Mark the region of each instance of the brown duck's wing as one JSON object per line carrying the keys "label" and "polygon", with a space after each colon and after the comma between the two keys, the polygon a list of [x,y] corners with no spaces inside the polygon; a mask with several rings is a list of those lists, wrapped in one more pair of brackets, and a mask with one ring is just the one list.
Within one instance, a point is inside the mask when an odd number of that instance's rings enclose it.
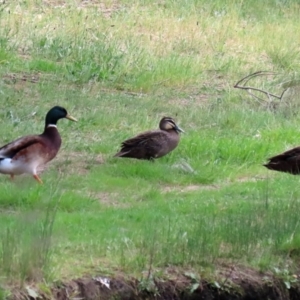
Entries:
{"label": "brown duck's wing", "polygon": [[17,159],[21,156],[30,151],[37,150],[39,151],[43,149],[40,149],[46,147],[46,144],[42,137],[38,135],[30,135],[32,136],[28,136],[22,137],[0,148],[0,158],[11,158],[16,160]]}
{"label": "brown duck's wing", "polygon": [[284,161],[295,160],[300,159],[300,147],[296,147],[292,149],[275,156],[272,157],[268,159],[270,163],[271,162],[279,162]]}
{"label": "brown duck's wing", "polygon": [[294,174],[300,174],[300,147],[296,147],[283,153],[273,157],[269,158],[269,162],[266,164],[264,166],[271,170],[279,171]]}
{"label": "brown duck's wing", "polygon": [[114,156],[121,157],[133,157],[141,159],[148,159],[155,158],[157,153],[158,153],[165,143],[166,133],[163,131],[155,130],[157,131],[148,131],[138,135],[130,139],[124,141],[121,145],[121,150]]}
{"label": "brown duck's wing", "polygon": [[143,145],[147,144],[151,142],[156,143],[159,138],[164,135],[162,131],[149,131],[142,133],[132,138],[128,139],[123,142],[122,143],[122,147],[134,147],[139,145]]}

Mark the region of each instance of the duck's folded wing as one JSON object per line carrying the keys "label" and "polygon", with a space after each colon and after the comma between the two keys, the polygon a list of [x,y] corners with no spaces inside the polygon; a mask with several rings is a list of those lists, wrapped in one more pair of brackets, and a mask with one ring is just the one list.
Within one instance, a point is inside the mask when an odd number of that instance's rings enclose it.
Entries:
{"label": "duck's folded wing", "polygon": [[151,145],[151,147],[155,146],[159,146],[161,145],[163,140],[164,132],[156,131],[147,131],[132,138],[124,141],[121,145],[122,149],[121,150],[130,148],[141,147],[139,146],[147,147],[147,145]]}
{"label": "duck's folded wing", "polygon": [[36,135],[30,135],[32,136],[28,136],[22,137],[12,142],[7,144],[0,148],[0,158],[7,158],[18,159],[18,156],[25,152],[26,149],[33,149],[34,147],[38,147],[38,149],[42,143],[43,145],[43,142],[40,136]]}

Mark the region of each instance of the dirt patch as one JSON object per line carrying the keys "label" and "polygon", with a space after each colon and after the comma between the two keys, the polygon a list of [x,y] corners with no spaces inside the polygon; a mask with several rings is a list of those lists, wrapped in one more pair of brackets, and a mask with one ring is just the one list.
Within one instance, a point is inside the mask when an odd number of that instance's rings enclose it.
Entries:
{"label": "dirt patch", "polygon": [[18,91],[22,90],[29,87],[30,89],[30,84],[34,84],[39,82],[40,80],[40,73],[26,73],[22,72],[24,73],[9,73],[2,76],[2,79],[4,83],[8,85],[12,85],[15,90]]}
{"label": "dirt patch", "polygon": [[262,180],[264,180],[268,178],[268,176],[243,176],[245,177],[240,177],[235,180],[238,182],[242,182],[240,183],[247,182],[256,182]]}
{"label": "dirt patch", "polygon": [[69,151],[61,150],[58,154],[53,160],[46,164],[39,166],[37,170],[38,174],[42,176],[47,176],[47,170],[55,170],[57,174],[57,178],[61,178],[66,177],[69,175],[75,175],[73,174],[85,176],[89,173],[92,166],[99,165],[104,163],[104,157],[100,154],[95,155],[91,155],[84,153],[73,151]]}
{"label": "dirt patch", "polygon": [[98,200],[100,204],[109,207],[128,208],[130,207],[130,205],[126,203],[122,203],[116,199],[120,199],[120,197],[119,193],[113,192],[114,193],[108,192],[99,192],[97,193],[92,193],[91,195],[93,198]]}
{"label": "dirt patch", "polygon": [[141,280],[120,276],[111,278],[99,275],[92,277],[86,277],[66,282],[57,283],[47,292],[38,290],[34,285],[26,286],[23,290],[17,289],[12,291],[9,299],[13,300],[30,299],[47,299],[67,300],[71,299],[104,300],[112,299],[133,300],[147,299],[164,300],[175,300],[179,299],[188,300],[212,300],[216,299],[221,300],[293,300],[300,299],[300,288],[299,284],[287,288],[283,280],[276,278],[272,273],[262,273],[255,270],[238,266],[224,266],[219,269],[214,280],[208,281],[203,279],[198,275],[191,272],[183,272],[170,267],[165,270],[160,278],[147,275]]}
{"label": "dirt patch", "polygon": [[85,175],[90,171],[91,166],[103,164],[105,160],[101,154],[96,155],[92,155],[84,153],[73,151],[61,151],[58,155],[53,161],[53,162],[40,168],[38,172],[43,172],[49,167],[55,168],[57,171],[63,175],[67,172],[69,174],[76,174]]}
{"label": "dirt patch", "polygon": [[3,79],[5,83],[10,84],[15,84],[18,82],[26,82],[35,83],[39,82],[40,78],[40,73],[26,73],[22,72],[24,73],[8,73],[2,76],[2,80]]}
{"label": "dirt patch", "polygon": [[[102,13],[104,17],[109,18],[110,18],[113,13],[119,10],[120,10],[121,6],[117,1],[112,1],[109,3],[104,2],[96,0],[80,0],[82,1],[77,1],[76,5],[77,9],[81,9],[93,7],[93,8],[97,8]],[[70,5],[70,1],[62,0],[43,0],[43,4],[49,6],[49,7],[62,8],[66,8]]]}
{"label": "dirt patch", "polygon": [[162,192],[168,193],[171,192],[180,192],[178,193],[191,192],[201,190],[214,190],[220,188],[216,185],[204,185],[198,184],[200,185],[196,185],[178,186],[166,186],[162,187]]}
{"label": "dirt patch", "polygon": [[197,191],[204,190],[217,190],[225,186],[232,184],[236,182],[238,183],[251,182],[255,182],[267,179],[269,177],[265,176],[245,176],[236,179],[232,181],[228,181],[224,182],[221,184],[193,184],[185,186],[177,186],[169,185],[163,186],[161,190],[165,193],[174,192],[181,193]]}
{"label": "dirt patch", "polygon": [[211,95],[209,94],[202,93],[204,94],[202,94],[198,93],[200,94],[188,96],[190,97],[188,98],[174,98],[174,97],[169,100],[168,101],[169,105],[181,107],[189,106],[193,105],[193,107],[200,106],[202,106],[208,102],[211,97]]}

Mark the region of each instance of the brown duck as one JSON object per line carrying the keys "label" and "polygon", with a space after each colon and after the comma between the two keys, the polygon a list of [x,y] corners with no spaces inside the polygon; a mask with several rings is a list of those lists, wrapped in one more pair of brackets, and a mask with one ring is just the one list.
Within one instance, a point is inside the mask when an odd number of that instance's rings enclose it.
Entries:
{"label": "brown duck", "polygon": [[300,147],[296,147],[283,153],[273,157],[269,158],[269,162],[263,165],[268,169],[277,171],[289,173],[295,175],[300,174]]}
{"label": "brown duck", "polygon": [[130,139],[124,141],[121,145],[121,150],[113,157],[128,157],[132,158],[150,160],[161,157],[167,154],[176,148],[179,142],[180,138],[179,132],[184,132],[175,122],[173,118],[169,117],[163,117],[160,122],[159,125],[160,130],[147,131],[136,136]]}
{"label": "brown duck", "polygon": [[59,150],[61,145],[61,138],[56,125],[58,120],[62,118],[66,118],[73,121],[77,121],[75,118],[68,114],[65,108],[58,106],[51,108],[48,112],[45,119],[45,127],[43,133],[39,135],[31,135],[22,137],[0,148],[0,173],[10,175],[12,179],[16,175],[27,173],[31,174],[40,184],[42,181],[37,174],[37,169],[54,158]]}

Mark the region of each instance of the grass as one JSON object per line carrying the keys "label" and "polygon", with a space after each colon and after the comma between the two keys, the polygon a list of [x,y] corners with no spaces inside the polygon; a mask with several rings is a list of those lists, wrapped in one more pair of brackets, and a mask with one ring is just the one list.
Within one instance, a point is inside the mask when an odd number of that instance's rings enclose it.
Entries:
{"label": "grass", "polygon": [[[58,124],[63,141],[62,150],[41,176],[45,184],[41,187],[28,176],[19,176],[13,183],[5,176],[0,177],[0,238],[0,274],[3,284],[21,284],[33,280],[50,282],[97,272],[108,273],[121,272],[138,276],[151,265],[154,271],[170,265],[202,271],[224,262],[241,264],[265,270],[293,268],[297,264],[300,244],[298,213],[300,206],[297,177],[268,171],[261,166],[267,158],[300,143],[297,132],[299,118],[294,107],[282,105],[275,111],[268,110],[240,90],[234,90],[233,85],[245,75],[258,70],[270,70],[280,73],[276,80],[261,78],[256,83],[271,92],[280,90],[282,83],[299,80],[299,50],[297,35],[299,24],[299,4],[295,1],[237,1],[137,1],[108,1],[86,4],[79,1],[39,1],[27,0],[4,4],[0,13],[0,93],[2,101],[0,136],[2,145],[22,135],[42,132],[46,110],[57,104],[64,106],[80,121],[75,124],[62,119]],[[123,140],[139,132],[156,127],[163,115],[174,116],[185,132],[177,149],[154,163],[113,158]],[[295,83],[284,103],[297,103],[298,90]]]}

